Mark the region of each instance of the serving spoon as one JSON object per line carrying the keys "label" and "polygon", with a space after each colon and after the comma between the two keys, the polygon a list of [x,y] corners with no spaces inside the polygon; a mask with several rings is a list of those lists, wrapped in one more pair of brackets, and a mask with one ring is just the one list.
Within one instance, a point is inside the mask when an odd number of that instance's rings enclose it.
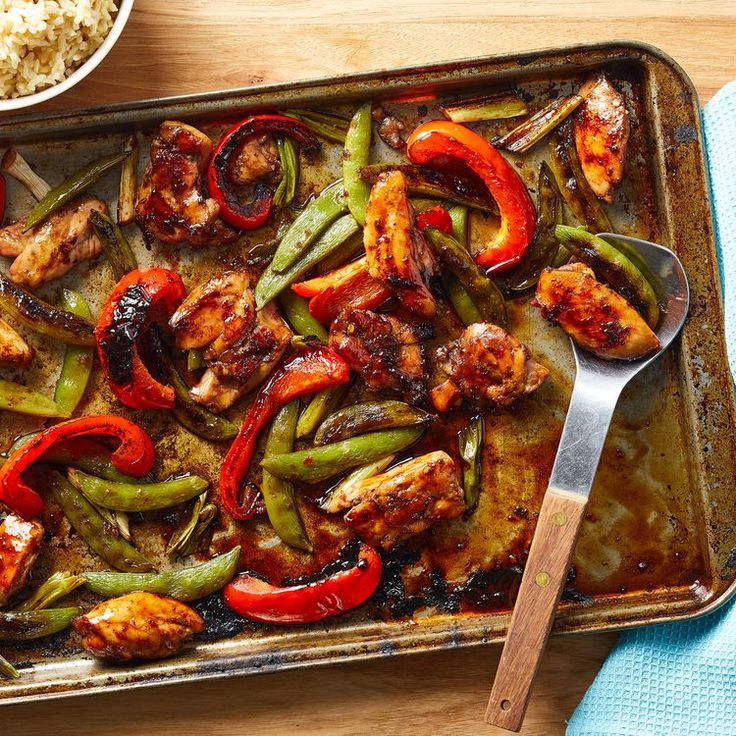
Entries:
{"label": "serving spoon", "polygon": [[599,237],[628,244],[642,260],[658,283],[654,284],[662,305],[662,314],[656,333],[661,345],[654,354],[632,362],[603,360],[572,343],[576,366],[576,378],[559,445],[538,520],[485,715],[486,722],[513,731],[520,730],[535,678],[552,625],[583,518],[611,420],[621,392],[631,379],[655,360],[667,349],[684,324],[689,306],[689,289],[686,275],[680,261],[669,249],[651,242],[603,232]]}

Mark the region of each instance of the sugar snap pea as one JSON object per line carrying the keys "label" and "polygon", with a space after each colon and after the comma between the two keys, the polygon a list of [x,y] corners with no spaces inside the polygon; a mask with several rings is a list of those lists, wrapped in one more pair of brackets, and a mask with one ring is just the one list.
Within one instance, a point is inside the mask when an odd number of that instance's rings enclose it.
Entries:
{"label": "sugar snap pea", "polygon": [[[478,309],[465,289],[454,274],[448,270],[443,270],[441,277],[442,283],[449,300],[462,322],[467,325],[482,321],[482,317]],[[452,235],[459,244],[467,250],[468,212],[468,208],[464,206],[456,206],[449,211],[452,222]]]}
{"label": "sugar snap pea", "polygon": [[336,387],[323,390],[314,395],[300,416],[297,424],[296,433],[297,438],[302,438],[311,435],[328,415],[332,413],[343,401],[349,389],[349,383]]}
{"label": "sugar snap pea", "polygon": [[355,113],[350,123],[346,136],[342,159],[343,182],[349,210],[353,217],[362,227],[365,223],[366,209],[370,192],[370,185],[361,179],[360,172],[361,167],[368,165],[370,154],[372,121],[371,114],[371,105],[370,101],[360,106]]}
{"label": "sugar snap pea", "polygon": [[287,321],[297,334],[305,336],[316,336],[321,342],[326,344],[328,339],[328,333],[325,327],[310,314],[308,305],[308,301],[294,293],[290,288],[281,293],[279,301],[283,309]]}
{"label": "sugar snap pea", "polygon": [[15,641],[21,641],[30,640],[51,635],[63,630],[69,626],[73,618],[81,613],[81,609],[77,607],[65,607],[67,608],[47,609],[35,611],[6,611],[0,612],[0,640]]}

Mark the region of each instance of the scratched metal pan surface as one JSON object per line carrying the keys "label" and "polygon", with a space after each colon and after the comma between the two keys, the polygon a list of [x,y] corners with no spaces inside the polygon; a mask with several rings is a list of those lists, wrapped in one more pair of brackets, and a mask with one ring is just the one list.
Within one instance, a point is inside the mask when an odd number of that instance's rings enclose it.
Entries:
{"label": "scratched metal pan surface", "polygon": [[[515,87],[533,109],[579,84],[591,71],[604,69],[625,93],[632,118],[632,138],[627,179],[609,213],[617,230],[669,244],[683,260],[692,288],[692,311],[679,343],[626,389],[610,432],[555,632],[602,631],[694,616],[714,608],[730,594],[736,574],[736,510],[734,401],[724,346],[722,313],[697,97],[689,80],[671,60],[650,46],[619,42],[339,78],[128,104],[94,110],[11,118],[0,121],[0,145],[14,144],[52,184],[98,154],[116,149],[134,129],[142,138],[141,174],[152,132],[167,117],[187,120],[216,136],[226,122],[250,112],[298,107],[316,107],[347,112],[363,99],[379,101],[410,124],[437,115],[437,101]],[[374,601],[344,616],[304,628],[277,628],[247,623],[227,613],[217,595],[197,604],[210,626],[207,634],[175,659],[113,668],[84,654],[74,633],[1,649],[22,671],[20,680],[0,683],[0,703],[258,672],[501,641],[560,433],[573,379],[571,349],[564,335],[542,322],[526,297],[511,303],[512,330],[551,371],[551,377],[534,396],[488,416],[481,502],[474,513],[434,529],[387,558],[385,578]],[[211,542],[210,553],[243,544],[242,567],[265,572],[275,580],[313,573],[334,557],[346,538],[345,527],[318,513],[306,488],[299,502],[317,550],[311,557],[282,546],[263,518],[236,525],[221,516]],[[152,433],[157,445],[160,477],[186,469],[215,480],[224,449],[193,438],[159,413],[131,415]],[[190,286],[238,261],[234,248],[196,253],[155,244],[146,250],[134,225],[128,231],[142,263],[175,267]],[[82,571],[101,567],[51,503],[44,521],[50,537],[35,583],[54,570]],[[85,264],[41,293],[55,300],[63,283],[82,290],[97,310],[113,283],[106,263]],[[177,514],[142,519],[135,525],[137,546],[160,563]],[[318,167],[303,166],[300,200],[339,176],[339,146],[329,146]],[[30,385],[52,387],[60,360],[56,347],[36,341],[39,357],[27,379]],[[97,375],[81,409],[83,413],[121,412]],[[457,413],[432,430],[419,449],[453,446],[462,415]],[[3,414],[0,420],[0,444],[7,446],[13,437],[40,424]],[[521,175],[533,189],[538,163],[547,148],[541,145],[519,161]],[[11,217],[20,215],[30,204],[29,195],[10,182]],[[95,192],[114,204],[117,180],[112,173],[95,186]],[[435,343],[458,331],[451,314],[440,317]],[[372,160],[384,160],[390,153],[377,142]],[[89,606],[95,598],[80,593],[78,603]],[[477,217],[472,228],[479,233],[485,225]],[[233,419],[243,415],[242,403],[232,411]]]}

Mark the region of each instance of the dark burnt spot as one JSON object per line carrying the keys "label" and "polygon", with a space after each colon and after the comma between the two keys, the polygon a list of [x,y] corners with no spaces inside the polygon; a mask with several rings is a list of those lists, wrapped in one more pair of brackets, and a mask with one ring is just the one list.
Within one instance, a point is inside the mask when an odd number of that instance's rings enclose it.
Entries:
{"label": "dark burnt spot", "polygon": [[690,124],[684,124],[676,127],[673,132],[673,137],[676,143],[682,145],[690,143],[697,139],[697,135],[695,130]]}
{"label": "dark burnt spot", "polygon": [[191,604],[204,620],[206,625],[205,630],[196,637],[202,641],[214,641],[235,636],[248,627],[254,629],[258,627],[234,613],[225,603],[219,591]]}

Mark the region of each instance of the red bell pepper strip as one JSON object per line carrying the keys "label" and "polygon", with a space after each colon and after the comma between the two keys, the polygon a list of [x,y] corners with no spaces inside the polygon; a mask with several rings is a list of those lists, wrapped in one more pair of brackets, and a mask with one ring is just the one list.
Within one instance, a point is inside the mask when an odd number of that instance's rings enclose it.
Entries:
{"label": "red bell pepper strip", "polygon": [[516,265],[523,257],[533,240],[536,224],[535,210],[528,192],[517,172],[495,148],[482,137],[465,126],[447,121],[432,121],[421,125],[414,130],[407,141],[407,154],[412,162],[421,165],[450,160],[462,162],[485,184],[498,205],[501,218],[501,226],[494,240],[474,258],[478,264],[492,271],[501,271]]}
{"label": "red bell pepper strip", "polygon": [[227,181],[232,163],[246,141],[256,135],[267,133],[279,136],[289,136],[309,149],[318,150],[321,144],[314,134],[301,121],[281,115],[266,114],[249,117],[237,123],[223,134],[215,149],[210,161],[208,171],[208,192],[219,204],[221,218],[232,226],[244,230],[253,230],[259,228],[268,220],[272,207],[275,188],[263,182],[256,182],[253,201],[241,202],[231,184]]}
{"label": "red bell pepper strip", "polygon": [[102,309],[95,332],[98,353],[105,377],[116,396],[125,405],[134,409],[158,408],[167,409],[173,408],[175,399],[174,388],[154,379],[139,354],[139,343],[152,319],[163,316],[167,321],[187,293],[179,274],[159,267],[145,270],[137,269],[125,275],[117,284]]}
{"label": "red bell pepper strip", "polygon": [[298,354],[274,373],[259,391],[244,420],[238,435],[232,444],[222,465],[220,477],[220,496],[224,508],[235,520],[247,520],[260,510],[263,505],[259,490],[251,485],[247,486],[241,498],[241,485],[248,472],[258,435],[282,406],[301,396],[346,383],[349,379],[349,368],[346,362],[335,353],[327,348],[318,348],[312,351]]}
{"label": "red bell pepper strip", "polygon": [[0,470],[0,499],[10,510],[28,520],[44,511],[45,505],[39,494],[23,481],[22,474],[49,449],[58,443],[88,435],[111,437],[121,442],[111,456],[114,467],[126,474],[139,477],[149,472],[154,462],[155,453],[151,438],[139,426],[124,418],[111,415],[99,415],[72,419],[52,426],[35,436],[12,453]]}
{"label": "red bell pepper strip", "polygon": [[341,570],[316,582],[280,588],[246,573],[239,575],[223,588],[223,596],[227,606],[240,615],[256,621],[274,624],[307,624],[340,614],[365,602],[377,588],[382,574],[382,562],[377,550],[366,544],[361,544],[357,564],[349,569]]}
{"label": "red bell pepper strip", "polygon": [[429,227],[435,228],[448,235],[452,235],[452,219],[447,209],[441,205],[437,205],[421,213],[417,217],[417,225],[421,230],[425,230]]}

